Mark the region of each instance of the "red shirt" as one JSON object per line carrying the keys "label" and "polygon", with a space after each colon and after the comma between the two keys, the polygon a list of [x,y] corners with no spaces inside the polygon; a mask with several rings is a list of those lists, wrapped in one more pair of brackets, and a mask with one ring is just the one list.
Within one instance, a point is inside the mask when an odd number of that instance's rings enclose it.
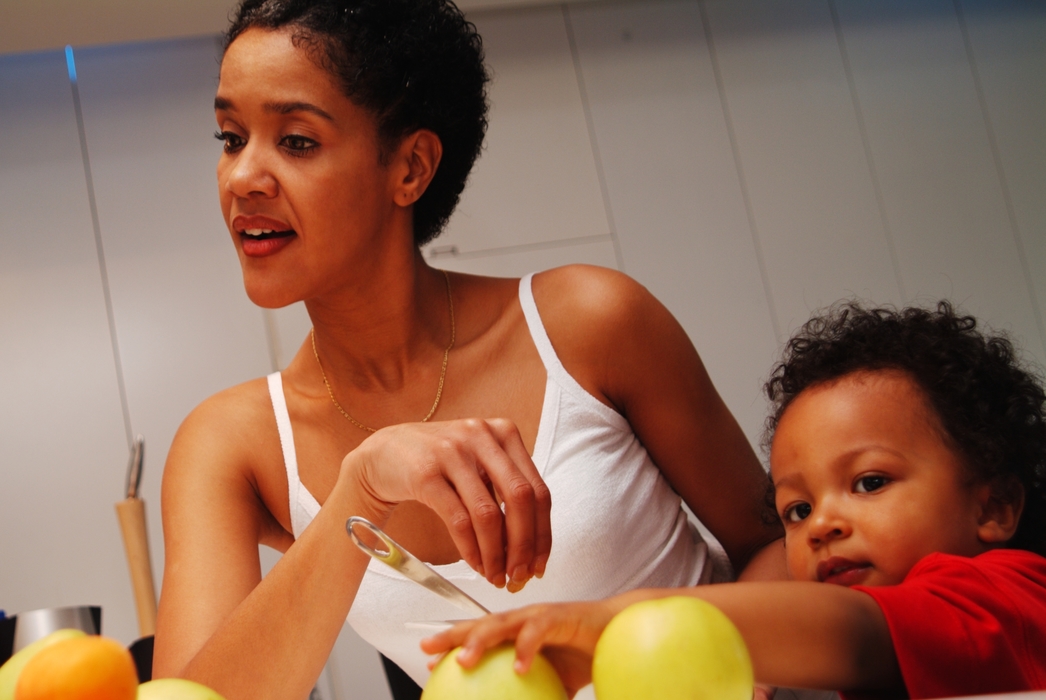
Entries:
{"label": "red shirt", "polygon": [[996,549],[972,558],[936,553],[921,559],[899,586],[853,587],[874,597],[886,617],[900,669],[910,698],[934,698],[1046,689],[1046,559],[1026,550]]}

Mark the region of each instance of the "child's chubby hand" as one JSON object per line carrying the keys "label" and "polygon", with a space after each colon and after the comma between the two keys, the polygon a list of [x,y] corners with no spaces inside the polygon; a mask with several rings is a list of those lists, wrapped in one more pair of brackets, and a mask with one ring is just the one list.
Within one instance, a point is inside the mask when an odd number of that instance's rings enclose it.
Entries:
{"label": "child's chubby hand", "polygon": [[515,641],[516,657],[515,670],[519,673],[527,673],[536,654],[540,651],[553,664],[571,698],[582,687],[591,682],[592,658],[596,644],[604,628],[622,607],[613,599],[600,601],[535,605],[459,623],[452,628],[422,641],[421,649],[429,654],[443,654],[459,646],[463,649],[457,654],[457,660],[464,668],[471,668],[479,661],[485,651],[507,641]]}

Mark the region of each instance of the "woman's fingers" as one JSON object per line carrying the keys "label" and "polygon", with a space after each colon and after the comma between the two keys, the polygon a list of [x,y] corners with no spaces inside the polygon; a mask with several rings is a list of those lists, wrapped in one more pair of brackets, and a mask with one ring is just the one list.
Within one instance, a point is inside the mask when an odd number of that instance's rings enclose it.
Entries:
{"label": "woman's fingers", "polygon": [[444,474],[469,516],[469,532],[465,531],[466,523],[458,521],[450,533],[459,547],[462,541],[474,539],[478,546],[482,572],[487,579],[499,587],[504,586],[506,581],[506,544],[504,522],[505,518],[492,490],[500,491],[511,478],[512,464],[484,420],[469,420],[456,427],[460,434],[445,447],[447,453],[443,458]]}
{"label": "woman's fingers", "polygon": [[401,425],[379,430],[342,463],[350,466],[361,455],[364,466],[360,483],[379,500],[391,504],[415,499],[433,509],[443,520],[464,561],[499,587],[509,584],[511,590],[519,590],[531,576],[543,574],[551,547],[551,497],[513,424],[506,420],[471,419],[439,423]]}
{"label": "woman's fingers", "polygon": [[488,578],[481,547],[477,535],[472,516],[459,494],[445,479],[441,478],[425,488],[426,497],[422,501],[441,517],[462,559],[473,569]]}
{"label": "woman's fingers", "polygon": [[551,548],[552,538],[550,517],[551,509],[551,495],[526,449],[516,427],[510,421],[494,420],[488,422],[500,445],[511,461],[514,470],[506,487],[498,486],[505,501],[505,513],[508,537],[507,550],[507,567],[512,585],[518,586],[517,591],[533,575],[543,575]]}
{"label": "woman's fingers", "polygon": [[[504,513],[499,506],[496,512],[490,513],[492,519],[479,522],[477,526],[488,528],[492,545],[498,546],[499,563],[504,567],[510,591],[519,590],[532,575],[534,566],[537,522],[539,518],[536,508],[535,486],[525,472],[531,460],[524,450],[522,460],[512,441],[513,437],[522,445],[515,427],[506,421],[483,421],[485,434],[483,441],[477,441],[477,458],[481,467],[504,502]],[[506,582],[499,574],[495,583],[500,586]]]}
{"label": "woman's fingers", "polygon": [[[519,590],[537,570],[543,571],[551,545],[551,498],[514,425],[507,420],[477,420],[456,421],[449,426],[453,434],[444,446],[443,472],[468,512],[482,562],[482,571],[487,579],[499,587],[509,584],[511,590]],[[457,543],[469,546],[461,529],[451,532]],[[492,494],[492,490],[504,500],[504,511]]]}

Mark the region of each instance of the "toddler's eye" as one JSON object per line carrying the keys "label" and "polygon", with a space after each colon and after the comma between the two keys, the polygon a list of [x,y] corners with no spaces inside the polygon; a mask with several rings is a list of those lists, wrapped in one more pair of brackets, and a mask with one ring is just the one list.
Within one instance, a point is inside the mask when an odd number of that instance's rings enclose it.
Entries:
{"label": "toddler's eye", "polygon": [[888,478],[884,476],[865,476],[857,480],[854,488],[857,493],[870,493],[879,490],[889,482]]}
{"label": "toddler's eye", "polygon": [[784,513],[784,520],[791,523],[799,522],[809,517],[812,511],[812,507],[807,503],[799,503],[787,508]]}
{"label": "toddler's eye", "polygon": [[224,142],[224,151],[227,153],[232,153],[240,149],[247,142],[242,137],[230,131],[216,131],[213,136],[219,140]]}

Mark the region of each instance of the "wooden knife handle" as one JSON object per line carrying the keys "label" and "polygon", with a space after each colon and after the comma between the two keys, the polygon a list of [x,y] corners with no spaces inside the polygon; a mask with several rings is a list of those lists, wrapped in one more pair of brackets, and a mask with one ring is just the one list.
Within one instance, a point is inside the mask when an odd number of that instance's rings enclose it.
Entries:
{"label": "wooden knife handle", "polygon": [[136,605],[140,636],[144,637],[155,634],[157,604],[147,534],[144,501],[137,498],[129,498],[115,504],[120,525],[130,572]]}

